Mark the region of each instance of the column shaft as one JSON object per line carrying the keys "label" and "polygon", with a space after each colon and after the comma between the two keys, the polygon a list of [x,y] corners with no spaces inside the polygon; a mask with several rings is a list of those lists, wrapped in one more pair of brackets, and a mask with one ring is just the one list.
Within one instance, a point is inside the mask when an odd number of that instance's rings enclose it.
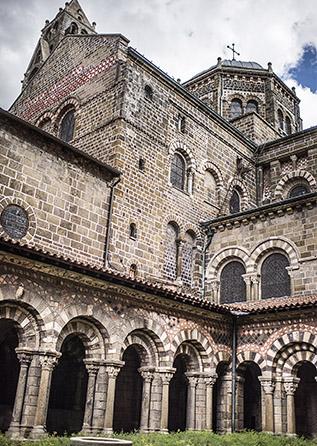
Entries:
{"label": "column shaft", "polygon": [[115,397],[116,379],[119,373],[120,369],[124,363],[116,364],[106,365],[106,370],[108,377],[108,381],[106,401],[106,405],[103,431],[108,434],[113,432],[113,421],[114,407]]}
{"label": "column shaft", "polygon": [[162,395],[161,410],[161,414],[160,431],[164,433],[168,433],[168,417],[169,395],[169,383],[175,371],[175,369],[169,369],[166,371],[161,372],[162,386]]}
{"label": "column shaft", "polygon": [[141,416],[140,425],[140,430],[143,432],[148,432],[149,430],[150,407],[151,395],[151,385],[154,375],[154,369],[149,369],[144,367],[139,369],[139,371],[143,379],[142,400]]}
{"label": "column shaft", "polygon": [[212,375],[205,378],[206,388],[206,421],[205,426],[207,430],[212,430],[213,414],[213,387],[215,383],[217,378],[216,374]]}
{"label": "column shaft", "polygon": [[98,370],[98,366],[94,364],[88,363],[86,361],[86,368],[88,372],[88,378],[87,393],[86,400],[84,417],[83,426],[83,430],[87,432],[91,432],[92,426],[92,418],[94,406],[95,392],[96,377]]}

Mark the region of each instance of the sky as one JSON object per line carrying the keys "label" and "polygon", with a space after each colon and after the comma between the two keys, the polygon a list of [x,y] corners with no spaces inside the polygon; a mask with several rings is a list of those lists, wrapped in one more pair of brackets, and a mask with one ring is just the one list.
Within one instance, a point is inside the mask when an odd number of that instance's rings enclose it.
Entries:
{"label": "sky", "polygon": [[[215,64],[218,57],[231,59],[231,53],[226,47],[234,42],[240,54],[237,60],[256,61],[266,68],[268,62],[272,62],[274,71],[291,87],[295,86],[297,95],[301,100],[301,113],[305,129],[317,124],[317,0],[118,0],[79,0],[82,7],[91,22],[97,22],[97,33],[121,33],[130,40],[130,46],[135,48],[171,76],[185,81],[197,73]],[[0,0],[0,107],[7,109],[20,91],[22,79],[46,19],[51,20],[64,5],[60,0]]]}

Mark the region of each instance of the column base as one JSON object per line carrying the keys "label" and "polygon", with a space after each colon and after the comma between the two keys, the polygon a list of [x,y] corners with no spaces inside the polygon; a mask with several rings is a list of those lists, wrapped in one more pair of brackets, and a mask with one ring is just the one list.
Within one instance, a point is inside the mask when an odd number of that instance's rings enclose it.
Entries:
{"label": "column base", "polygon": [[37,425],[39,426],[34,426],[30,434],[30,438],[33,439],[39,439],[44,437],[48,435],[44,427],[45,426]]}
{"label": "column base", "polygon": [[289,437],[294,437],[292,438],[297,437],[297,434],[295,433],[286,433],[286,436]]}
{"label": "column base", "polygon": [[17,422],[11,422],[10,426],[8,430],[5,434],[5,436],[11,439],[17,439],[21,438],[21,427],[19,423]]}
{"label": "column base", "polygon": [[100,434],[104,436],[109,436],[113,435],[113,429],[111,428],[105,428],[101,430]]}
{"label": "column base", "polygon": [[168,431],[168,430],[169,429],[161,429],[157,432],[161,433],[166,434],[170,433]]}

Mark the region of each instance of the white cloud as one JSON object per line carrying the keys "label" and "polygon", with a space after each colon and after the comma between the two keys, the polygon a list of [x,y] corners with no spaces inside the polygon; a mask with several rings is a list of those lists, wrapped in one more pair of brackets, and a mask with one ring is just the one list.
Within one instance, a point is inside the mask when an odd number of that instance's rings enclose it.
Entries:
{"label": "white cloud", "polygon": [[[302,53],[303,45],[310,43],[317,46],[317,10],[315,0],[284,0],[279,2],[272,0],[165,0],[81,0],[81,4],[91,21],[97,20],[97,32],[108,33],[119,32],[130,38],[130,44],[171,75],[184,81],[196,73],[216,63],[217,57],[230,58],[230,53],[225,47],[235,41],[241,55],[240,59],[257,61],[266,67],[268,61],[272,61],[274,71],[281,76],[285,76],[288,66],[295,65]],[[1,0],[0,5],[1,24],[0,31],[0,51],[2,70],[0,77],[0,98],[2,106],[7,107],[19,92],[19,82],[22,78],[46,18],[53,18],[61,4],[56,0],[28,0],[27,9],[25,0]],[[297,91],[302,101],[302,112],[305,127],[312,124],[315,96],[305,88],[298,87]],[[3,52],[4,47],[9,47],[10,51]]]}

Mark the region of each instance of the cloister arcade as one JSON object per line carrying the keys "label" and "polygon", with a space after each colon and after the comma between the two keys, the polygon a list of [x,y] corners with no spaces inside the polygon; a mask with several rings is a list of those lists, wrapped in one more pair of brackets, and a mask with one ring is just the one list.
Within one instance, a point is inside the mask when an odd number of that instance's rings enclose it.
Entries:
{"label": "cloister arcade", "polygon": [[[2,301],[0,307],[0,358],[2,366],[0,370],[1,395],[0,406],[0,426],[2,431],[13,437],[26,436],[37,438],[46,432],[63,434],[84,431],[91,433],[140,430],[144,432],[206,429],[223,432],[231,431],[232,375],[230,353],[217,350],[216,344],[202,336],[197,329],[181,331],[171,340],[162,327],[157,326],[157,332],[145,326],[134,328],[120,342],[116,336],[112,337],[102,323],[87,315],[72,317],[55,336],[51,330],[50,349],[46,345],[49,332],[37,311],[29,305],[10,301]],[[244,429],[311,436],[317,434],[316,338],[310,331],[291,333],[271,340],[265,358],[257,352],[238,352],[236,374],[236,430]]]}

